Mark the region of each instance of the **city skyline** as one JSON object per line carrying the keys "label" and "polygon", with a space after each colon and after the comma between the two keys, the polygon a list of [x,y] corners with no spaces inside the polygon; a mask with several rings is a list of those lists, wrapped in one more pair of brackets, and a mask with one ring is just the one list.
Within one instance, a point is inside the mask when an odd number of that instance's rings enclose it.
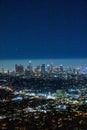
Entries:
{"label": "city skyline", "polygon": [[51,65],[51,64],[56,67],[57,65],[57,67],[61,65],[63,65],[64,69],[65,69],[69,66],[73,67],[71,68],[75,68],[82,67],[80,68],[85,67],[87,67],[87,58],[85,59],[22,59],[18,60],[20,59],[17,59],[13,60],[15,59],[11,60],[13,59],[9,60],[10,59],[6,60],[8,59],[2,60],[0,60],[0,71],[3,67],[5,70],[14,70],[15,68],[16,63],[18,65],[23,65],[25,69],[26,67],[27,69],[27,67],[29,64],[29,62],[32,62],[32,67],[34,67],[34,68],[38,66],[42,66],[40,65],[45,64],[47,67],[47,65]]}
{"label": "city skyline", "polygon": [[33,2],[28,0],[15,0],[11,0],[5,1],[7,0],[1,0],[0,3],[0,55],[0,59],[36,59],[43,58],[41,59],[50,58],[54,59],[57,58],[87,58],[86,47],[87,49],[87,9],[86,11],[87,2],[86,0],[82,0],[78,1],[79,0],[71,0],[66,2],[63,0],[56,0],[52,1],[46,0],[42,1],[38,0],[37,1],[33,0]]}

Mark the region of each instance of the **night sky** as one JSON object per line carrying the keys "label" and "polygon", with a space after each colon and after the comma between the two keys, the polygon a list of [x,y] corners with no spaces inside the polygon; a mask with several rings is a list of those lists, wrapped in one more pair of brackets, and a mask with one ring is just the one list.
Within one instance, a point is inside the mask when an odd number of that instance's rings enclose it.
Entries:
{"label": "night sky", "polygon": [[87,58],[87,0],[36,0],[0,0],[0,59],[22,59],[31,58],[35,59],[52,58]]}

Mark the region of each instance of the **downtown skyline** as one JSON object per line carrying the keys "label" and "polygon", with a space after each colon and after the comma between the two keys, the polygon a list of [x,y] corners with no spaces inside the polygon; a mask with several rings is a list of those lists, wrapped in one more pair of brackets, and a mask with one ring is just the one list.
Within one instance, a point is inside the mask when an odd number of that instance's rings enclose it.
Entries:
{"label": "downtown skyline", "polygon": [[26,67],[27,69],[28,64],[29,66],[29,61],[33,62],[32,63],[32,67],[34,67],[34,68],[38,66],[42,66],[40,65],[45,64],[47,67],[47,65],[51,65],[52,63],[53,66],[57,66],[57,67],[61,65],[63,65],[64,69],[65,69],[70,66],[70,67],[75,68],[81,67],[82,68],[87,67],[87,58],[85,59],[81,58],[83,59],[73,59],[69,58],[71,59],[6,59],[0,60],[0,71],[1,71],[3,67],[5,70],[14,70],[15,68],[15,64],[19,65],[23,65],[25,69]]}

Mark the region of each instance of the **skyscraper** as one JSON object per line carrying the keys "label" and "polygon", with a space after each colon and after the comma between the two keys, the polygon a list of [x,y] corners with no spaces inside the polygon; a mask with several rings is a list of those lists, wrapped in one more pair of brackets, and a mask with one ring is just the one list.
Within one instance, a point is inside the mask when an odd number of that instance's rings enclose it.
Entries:
{"label": "skyscraper", "polygon": [[59,68],[60,72],[63,72],[63,65],[60,65]]}
{"label": "skyscraper", "polygon": [[24,66],[20,65],[17,65],[16,63],[15,68],[15,72],[20,74],[21,73],[25,72],[24,71]]}
{"label": "skyscraper", "polygon": [[34,71],[33,70],[32,63],[32,61],[29,61],[29,64],[27,68],[29,71],[30,72]]}
{"label": "skyscraper", "polygon": [[45,64],[42,64],[41,69],[41,73],[44,74],[45,74]]}

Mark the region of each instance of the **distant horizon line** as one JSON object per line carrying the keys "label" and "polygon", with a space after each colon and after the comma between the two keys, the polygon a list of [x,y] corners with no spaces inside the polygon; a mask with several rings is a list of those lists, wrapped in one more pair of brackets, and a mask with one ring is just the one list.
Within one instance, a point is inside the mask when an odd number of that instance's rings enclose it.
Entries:
{"label": "distant horizon line", "polygon": [[0,59],[0,69],[3,68],[7,69],[5,70],[10,69],[8,70],[12,69],[13,70],[15,66],[15,64],[20,64],[24,66],[26,69],[27,65],[28,67],[29,61],[32,61],[32,63],[34,67],[42,64],[46,64],[46,65],[51,63],[55,65],[56,66],[61,65],[61,64],[66,68],[68,66],[76,67],[83,66],[87,66],[87,58],[43,58],[45,59],[41,58],[43,59],[39,58],[37,59],[31,58],[26,58],[22,59]]}
{"label": "distant horizon line", "polygon": [[87,59],[87,57],[84,58],[80,57],[76,58],[78,57],[74,58],[12,58],[14,59],[10,58],[2,58],[4,59],[0,58],[0,60],[44,60],[48,59],[53,60],[57,60],[60,59],[58,60],[64,59],[65,60],[70,59],[68,60],[79,59]]}

